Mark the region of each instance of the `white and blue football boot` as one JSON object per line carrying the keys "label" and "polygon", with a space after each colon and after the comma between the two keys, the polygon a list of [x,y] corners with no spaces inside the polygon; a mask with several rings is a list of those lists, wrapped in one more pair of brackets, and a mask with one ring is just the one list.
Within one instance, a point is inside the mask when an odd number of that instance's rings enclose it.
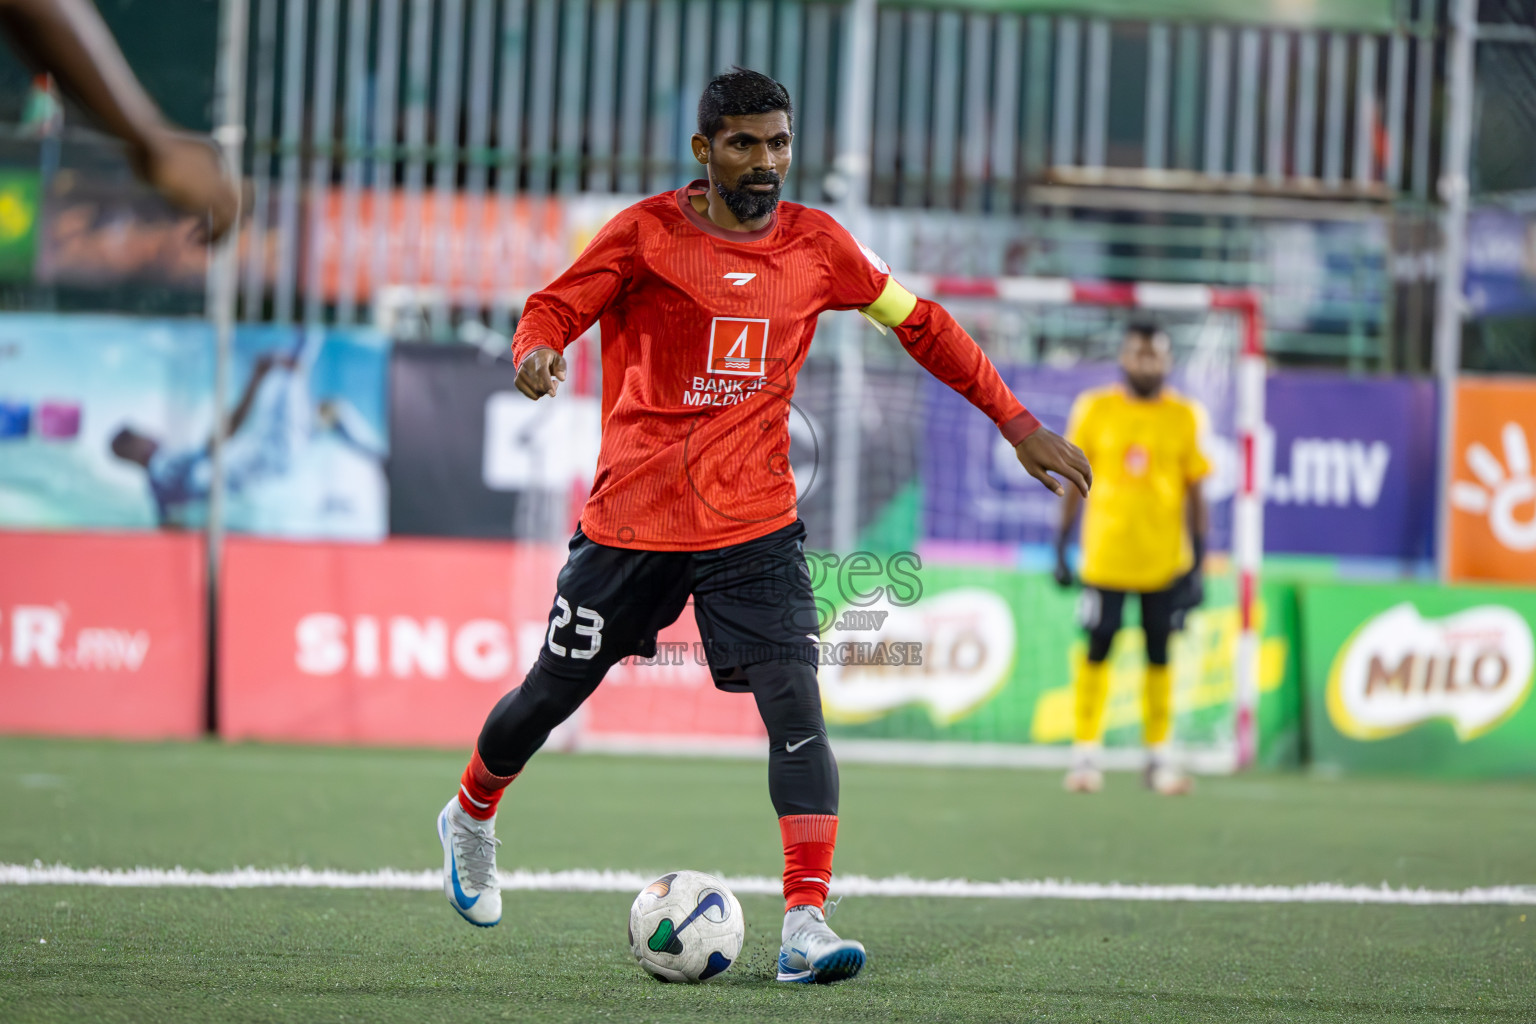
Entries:
{"label": "white and blue football boot", "polygon": [[812,983],[830,983],[852,978],[860,972],[866,961],[866,951],[860,942],[839,938],[828,926],[822,910],[813,906],[798,906],[787,912],[784,920],[777,978],[781,982]]}
{"label": "white and blue football boot", "polygon": [[496,848],[501,842],[495,838],[494,820],[480,821],[464,813],[456,795],[448,803],[438,817],[437,830],[444,852],[444,893],[450,903],[463,918],[476,926],[487,927],[496,925],[501,919],[501,897],[495,861]]}

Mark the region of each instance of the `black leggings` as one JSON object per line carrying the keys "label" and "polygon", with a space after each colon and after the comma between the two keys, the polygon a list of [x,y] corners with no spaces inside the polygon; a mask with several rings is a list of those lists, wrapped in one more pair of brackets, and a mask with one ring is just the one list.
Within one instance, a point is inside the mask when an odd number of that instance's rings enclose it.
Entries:
{"label": "black leggings", "polygon": [[[1092,663],[1102,663],[1108,656],[1115,636],[1121,628],[1125,602],[1128,592],[1084,586],[1079,611],[1080,624],[1088,633],[1088,660]],[[1147,661],[1150,665],[1165,666],[1168,662],[1168,648],[1170,636],[1178,627],[1174,596],[1174,589],[1139,593],[1142,627],[1144,632]]]}
{"label": "black leggings", "polygon": [[[735,670],[753,694],[769,736],[769,793],[777,815],[838,813],[839,775],[825,730],[815,668],[799,660],[766,662]],[[516,774],[547,739],[551,730],[569,717],[596,688],[604,671],[558,675],[541,658],[519,687],[502,698],[485,721],[477,746],[482,760],[491,773],[504,776]]]}

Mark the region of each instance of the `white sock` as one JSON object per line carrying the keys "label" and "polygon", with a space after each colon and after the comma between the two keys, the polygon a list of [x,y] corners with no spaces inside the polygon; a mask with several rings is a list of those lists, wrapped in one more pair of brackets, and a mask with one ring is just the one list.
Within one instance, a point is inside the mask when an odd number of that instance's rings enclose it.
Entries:
{"label": "white sock", "polygon": [[495,815],[488,819],[476,819],[465,810],[456,798],[452,803],[452,812],[461,824],[470,828],[490,834],[494,834]]}

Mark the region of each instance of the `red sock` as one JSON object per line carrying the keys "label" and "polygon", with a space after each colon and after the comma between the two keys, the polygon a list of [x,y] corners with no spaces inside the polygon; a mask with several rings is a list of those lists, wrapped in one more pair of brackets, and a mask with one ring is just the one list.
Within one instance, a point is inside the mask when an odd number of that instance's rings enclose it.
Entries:
{"label": "red sock", "polygon": [[824,907],[830,883],[838,820],[836,815],[789,815],[779,818],[785,857],[783,888],[787,909],[807,905]]}
{"label": "red sock", "polygon": [[488,772],[476,748],[462,776],[458,798],[461,808],[470,816],[479,820],[488,820],[494,816],[503,791],[518,775],[498,776]]}

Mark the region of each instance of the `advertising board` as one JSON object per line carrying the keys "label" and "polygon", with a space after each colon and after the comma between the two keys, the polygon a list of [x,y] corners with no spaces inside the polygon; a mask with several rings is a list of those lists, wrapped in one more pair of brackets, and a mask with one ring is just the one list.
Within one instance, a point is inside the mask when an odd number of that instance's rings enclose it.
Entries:
{"label": "advertising board", "polygon": [[1528,701],[1533,679],[1533,630],[1536,626],[1536,594],[1514,590],[1410,585],[1310,585],[1302,596],[1303,633],[1306,639],[1305,686],[1309,741],[1313,762],[1321,768],[1466,776],[1536,774],[1536,706]]}
{"label": "advertising board", "polygon": [[1486,378],[1464,377],[1458,381],[1449,478],[1448,572],[1453,580],[1536,584],[1536,474],[1531,451],[1536,443],[1536,379],[1514,377]]}
{"label": "advertising board", "polygon": [[233,531],[328,539],[369,540],[384,536],[387,526],[385,381],[390,343],[375,331],[246,326],[236,332],[229,394],[219,403],[213,397],[213,335],[204,321],[148,320],[102,316],[0,315],[0,526],[27,529],[198,528],[205,524],[212,478],[211,437],[216,415],[225,414],[230,432],[225,450],[226,522]]}
{"label": "advertising board", "polygon": [[200,536],[181,534],[81,534],[0,532],[0,699],[0,732],[149,739],[195,737],[202,732],[206,718],[204,551]]}
{"label": "advertising board", "polygon": [[[227,548],[220,620],[219,730],[226,738],[314,742],[469,747],[494,703],[521,681],[546,639],[555,579],[566,553],[558,547],[506,542],[398,538],[376,545],[312,544],[232,538]],[[620,664],[551,743],[569,747],[717,746],[740,741],[758,749],[764,734],[751,698],[717,691],[703,663],[693,656],[700,639],[690,610],[661,634],[662,647],[681,656]]]}

